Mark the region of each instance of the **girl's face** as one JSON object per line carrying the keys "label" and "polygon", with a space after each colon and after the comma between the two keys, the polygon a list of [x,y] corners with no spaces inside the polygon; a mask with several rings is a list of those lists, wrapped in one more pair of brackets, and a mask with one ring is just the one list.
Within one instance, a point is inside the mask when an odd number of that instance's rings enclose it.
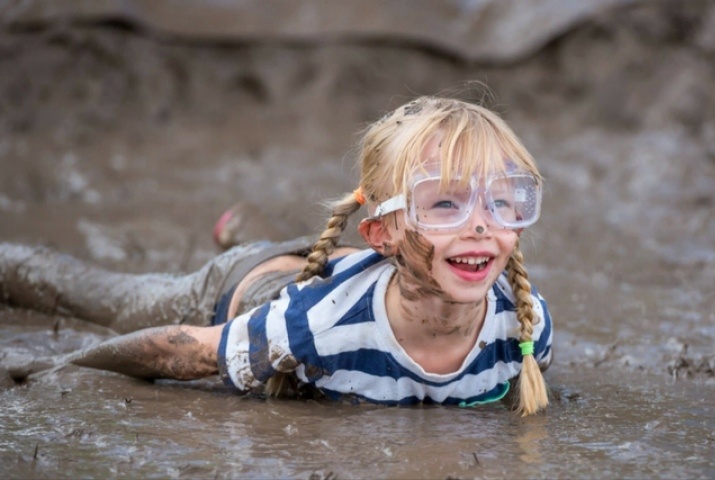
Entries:
{"label": "girl's face", "polygon": [[518,239],[518,233],[514,230],[491,226],[486,221],[483,210],[478,208],[473,211],[472,218],[461,229],[445,232],[415,229],[406,225],[402,212],[396,212],[394,217],[384,219],[393,239],[400,277],[400,286],[404,295],[413,300],[433,295],[449,302],[466,303],[474,303],[483,301],[486,295],[506,266]]}
{"label": "girl's face", "polygon": [[[461,228],[445,231],[416,228],[407,224],[404,210],[397,211],[390,217],[383,218],[392,239],[400,274],[400,285],[403,296],[416,299],[434,295],[448,302],[466,303],[481,302],[506,267],[519,235],[515,230],[495,226],[495,221],[487,222],[485,209],[476,207],[472,209],[471,217]],[[440,162],[439,149],[442,136],[438,134],[427,144],[423,153],[426,159],[426,166],[438,168]]]}

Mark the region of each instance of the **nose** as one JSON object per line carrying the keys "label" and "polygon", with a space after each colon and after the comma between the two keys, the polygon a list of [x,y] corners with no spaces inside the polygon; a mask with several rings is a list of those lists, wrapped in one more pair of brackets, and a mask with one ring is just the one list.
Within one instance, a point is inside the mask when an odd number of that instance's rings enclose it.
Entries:
{"label": "nose", "polygon": [[470,232],[474,232],[479,235],[484,235],[487,231],[491,224],[490,221],[491,215],[487,208],[485,208],[483,199],[479,198],[474,207],[471,213],[471,217],[470,222],[468,222]]}

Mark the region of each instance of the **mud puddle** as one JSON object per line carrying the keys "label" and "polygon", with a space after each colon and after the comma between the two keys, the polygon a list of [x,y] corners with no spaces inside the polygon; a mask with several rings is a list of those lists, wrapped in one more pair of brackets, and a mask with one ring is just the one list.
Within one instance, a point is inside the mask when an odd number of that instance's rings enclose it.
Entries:
{"label": "mud puddle", "polygon": [[[3,471],[15,478],[139,477],[153,478],[535,478],[712,478],[715,472],[711,457],[715,446],[715,420],[710,413],[715,386],[634,371],[626,373],[605,366],[588,368],[563,354],[547,375],[554,398],[547,414],[520,419],[499,405],[467,409],[435,407],[403,408],[340,405],[331,403],[240,398],[215,381],[146,383],[115,374],[70,367],[44,376],[33,382],[0,393],[0,440]],[[105,334],[68,327],[61,335],[65,345]],[[36,340],[52,321],[35,318]],[[3,331],[14,330],[6,323],[18,314],[2,313]],[[15,345],[26,341],[16,332]]]}

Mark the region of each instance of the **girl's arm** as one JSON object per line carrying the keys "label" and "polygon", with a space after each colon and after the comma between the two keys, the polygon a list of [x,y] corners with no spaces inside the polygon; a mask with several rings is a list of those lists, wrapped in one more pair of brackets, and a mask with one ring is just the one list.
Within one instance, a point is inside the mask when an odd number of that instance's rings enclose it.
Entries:
{"label": "girl's arm", "polygon": [[217,358],[217,350],[223,326],[209,327],[177,326],[166,326],[147,329],[116,337],[89,348],[61,356],[35,360],[16,370],[9,369],[10,375],[16,379],[44,370],[69,364],[115,372],[143,379],[153,379],[164,378],[180,380],[189,380],[201,378],[218,373]]}

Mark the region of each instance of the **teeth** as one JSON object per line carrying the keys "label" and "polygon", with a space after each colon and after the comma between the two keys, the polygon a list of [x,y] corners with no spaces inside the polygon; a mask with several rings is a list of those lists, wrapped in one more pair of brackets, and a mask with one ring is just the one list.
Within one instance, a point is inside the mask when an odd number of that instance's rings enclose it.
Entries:
{"label": "teeth", "polygon": [[456,263],[464,263],[472,265],[480,264],[488,262],[489,258],[487,257],[455,257],[450,260]]}

